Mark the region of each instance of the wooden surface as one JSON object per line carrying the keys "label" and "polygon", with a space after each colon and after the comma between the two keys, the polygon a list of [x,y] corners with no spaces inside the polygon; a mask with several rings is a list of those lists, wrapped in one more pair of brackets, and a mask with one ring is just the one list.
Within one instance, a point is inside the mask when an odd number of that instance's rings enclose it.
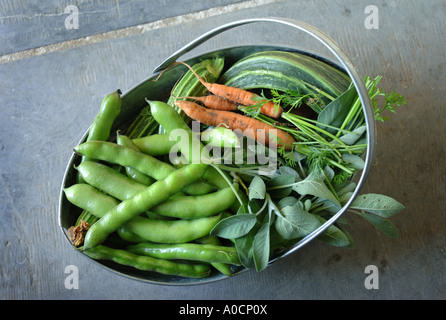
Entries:
{"label": "wooden surface", "polygon": [[[64,29],[66,2],[53,0],[48,2],[31,1],[32,5],[0,0],[0,37],[1,41],[0,80],[0,299],[446,299],[446,206],[445,133],[446,111],[444,39],[446,4],[443,0],[419,1],[382,0],[373,2],[379,10],[379,29],[367,29],[363,23],[368,15],[363,11],[370,1],[332,1],[324,0],[302,1],[180,1],[178,6],[171,5],[171,1],[149,1],[155,7],[149,12],[139,1],[99,2],[79,1],[79,30]],[[217,26],[233,20],[266,16],[288,17],[307,22],[324,31],[342,46],[362,75],[383,75],[382,88],[395,90],[405,96],[409,103],[384,123],[378,123],[377,152],[371,174],[363,191],[387,194],[406,205],[406,209],[392,219],[401,234],[397,240],[387,237],[363,220],[349,215],[350,231],[356,242],[356,249],[334,248],[315,241],[288,257],[278,261],[261,273],[250,271],[231,279],[201,286],[187,287],[169,287],[142,283],[115,275],[83,259],[67,243],[58,226],[58,200],[64,171],[75,146],[92,121],[105,94],[119,88],[125,92],[151,75],[153,68],[165,58],[190,40]],[[213,49],[247,43],[286,44],[313,51],[322,49],[306,37],[281,27],[258,23],[221,35],[190,53],[194,55]],[[79,271],[79,289],[65,288],[65,267],[75,265]],[[364,284],[368,264],[379,268],[379,289],[367,289]],[[121,12],[117,16],[117,3]]]}
{"label": "wooden surface", "polygon": [[[239,0],[217,0],[183,1],[183,5],[179,5],[177,0],[153,0],[149,1],[135,0],[122,0],[80,1],[75,4],[76,9],[69,7],[69,3],[62,1],[40,1],[36,0],[26,1],[4,1],[0,2],[1,10],[1,19],[2,31],[0,35],[0,39],[3,45],[0,49],[1,55],[40,47],[120,29],[143,24],[152,23],[173,17],[217,7],[225,6],[242,2]],[[74,21],[69,17],[72,13],[77,14],[78,28],[74,27]],[[168,8],[163,10],[158,8]]]}

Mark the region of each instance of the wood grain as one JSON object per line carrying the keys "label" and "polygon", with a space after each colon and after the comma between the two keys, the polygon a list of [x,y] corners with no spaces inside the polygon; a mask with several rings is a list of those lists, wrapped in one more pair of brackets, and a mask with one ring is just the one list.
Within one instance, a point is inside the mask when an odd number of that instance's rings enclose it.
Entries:
{"label": "wood grain", "polygon": [[[2,43],[0,50],[0,55],[36,48],[64,41],[77,39],[93,35],[160,20],[193,12],[201,11],[216,7],[226,6],[241,1],[233,0],[213,0],[195,1],[183,0],[179,6],[177,1],[169,0],[165,1],[157,0],[146,1],[136,0],[121,0],[79,1],[72,3],[57,0],[47,1],[10,1],[2,0],[0,4],[0,23],[3,32],[0,33],[0,39]],[[67,6],[74,5],[77,9],[77,14]],[[74,23],[74,18],[78,22],[76,27],[70,28]],[[163,8],[170,8],[164,11]]]}

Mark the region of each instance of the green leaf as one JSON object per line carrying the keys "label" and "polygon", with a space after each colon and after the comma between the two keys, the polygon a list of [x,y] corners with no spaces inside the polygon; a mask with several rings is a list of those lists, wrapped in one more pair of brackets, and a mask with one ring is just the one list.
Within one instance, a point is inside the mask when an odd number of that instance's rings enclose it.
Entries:
{"label": "green leaf", "polygon": [[230,216],[219,221],[213,228],[210,232],[211,235],[215,235],[223,238],[230,239],[238,238],[243,236],[247,234],[255,225],[257,220],[255,215],[249,214],[240,214],[236,215]]}
{"label": "green leaf", "polygon": [[316,216],[295,205],[296,206],[286,206],[281,209],[282,216],[278,215],[275,223],[275,227],[278,233],[284,238],[288,240],[297,238],[304,237],[312,232],[318,228],[321,224]]}
{"label": "green leaf", "polygon": [[264,199],[266,194],[266,186],[263,180],[259,176],[255,176],[251,182],[248,189],[249,195],[249,200],[256,199]]}
{"label": "green leaf", "polygon": [[281,174],[267,181],[266,186],[267,184],[268,192],[271,197],[280,198],[287,197],[292,191],[292,186],[287,186],[294,183],[296,179],[294,175],[286,174]]}
{"label": "green leaf", "polygon": [[398,238],[398,231],[396,227],[388,220],[377,216],[372,214],[364,213],[359,213],[359,216],[360,215],[377,228],[385,234],[393,238]]}
{"label": "green leaf", "polygon": [[295,197],[289,196],[290,197],[286,197],[280,200],[277,205],[279,209],[281,209],[287,206],[292,206],[297,205],[298,201]]}
{"label": "green leaf", "polygon": [[341,210],[342,206],[330,200],[324,199],[320,201],[318,201],[318,203],[322,203],[324,205],[320,208],[330,213],[334,214]]}
{"label": "green leaf", "polygon": [[294,182],[302,180],[298,172],[294,169],[288,166],[280,166],[279,169],[280,174],[283,175],[290,175],[294,176],[295,179]]}
{"label": "green leaf", "polygon": [[[339,139],[347,145],[354,145],[363,135],[366,131],[366,125],[362,125],[364,126],[361,126],[352,131],[341,136]],[[337,143],[336,141],[333,143]]]}
{"label": "green leaf", "polygon": [[254,237],[253,244],[253,257],[255,265],[257,271],[263,271],[267,266],[269,261],[270,251],[270,224],[268,219],[263,224],[259,230]]}
{"label": "green leaf", "polygon": [[318,181],[308,180],[304,180],[299,182],[298,182],[293,186],[293,190],[302,195],[310,195],[315,196],[322,199],[326,199],[330,200],[339,205],[339,202],[335,196],[328,188],[324,183]]}
{"label": "green leaf", "polygon": [[322,183],[324,183],[325,179],[328,179],[328,181],[332,181],[335,175],[335,174],[334,170],[327,165],[325,165],[323,169],[324,170],[313,170],[309,172],[307,177],[303,180],[301,181],[316,181]]}
{"label": "green leaf", "polygon": [[260,215],[265,210],[267,206],[266,204],[266,200],[262,202],[261,200],[257,199],[251,199],[253,200],[249,200],[247,205],[248,207],[248,213],[254,215]]}
{"label": "green leaf", "polygon": [[316,181],[322,183],[323,183],[324,179],[325,179],[322,171],[317,170],[314,170],[310,171],[305,179],[301,181]]}
{"label": "green leaf", "polygon": [[[349,237],[339,228],[333,224],[327,228],[324,232],[317,237],[317,239],[322,241],[333,246],[339,247],[343,247],[350,246],[351,244]],[[317,216],[317,217],[322,225],[324,223],[328,220],[326,220],[321,217]]]}
{"label": "green leaf", "polygon": [[334,170],[327,165],[326,165],[323,170],[325,177],[329,180],[327,181],[332,181],[335,175],[335,174]]}
{"label": "green leaf", "polygon": [[335,189],[339,197],[347,193],[353,192],[356,188],[356,183],[354,182],[347,182]]}
{"label": "green leaf", "polygon": [[253,268],[255,267],[253,255],[253,250],[254,230],[251,230],[249,233],[242,237],[241,237],[234,239],[235,247],[239,257],[239,259],[242,265],[246,268]]}
{"label": "green leaf", "polygon": [[355,86],[351,86],[351,87],[326,106],[319,115],[317,120],[320,124],[317,125],[331,133],[334,133],[337,131],[333,128],[322,126],[324,124],[338,128],[342,125],[349,112],[351,107],[357,96],[357,92]]}
{"label": "green leaf", "polygon": [[304,205],[304,210],[309,212],[311,208],[312,203],[310,199],[306,199],[308,200],[305,200]]}
{"label": "green leaf", "polygon": [[346,162],[350,164],[350,166],[356,170],[361,170],[364,168],[365,164],[364,160],[360,157],[356,155],[352,154],[343,154],[342,157],[342,159]]}
{"label": "green leaf", "polygon": [[352,209],[357,209],[372,213],[383,218],[388,218],[392,216],[405,208],[402,204],[390,197],[385,195],[375,194],[371,193],[358,196],[352,203],[350,207]]}
{"label": "green leaf", "polygon": [[342,194],[339,198],[341,204],[344,205],[349,201],[353,194],[353,192],[347,192],[343,194]]}

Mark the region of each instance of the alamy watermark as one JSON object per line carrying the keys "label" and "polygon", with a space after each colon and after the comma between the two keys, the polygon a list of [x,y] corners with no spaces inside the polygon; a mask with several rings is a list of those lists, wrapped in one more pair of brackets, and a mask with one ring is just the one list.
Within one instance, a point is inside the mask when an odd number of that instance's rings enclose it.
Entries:
{"label": "alamy watermark", "polygon": [[[364,24],[365,28],[369,30],[374,29],[379,29],[379,8],[375,5],[367,5],[364,10],[364,14],[368,15],[364,18]],[[79,11],[77,5],[69,5],[64,8],[64,13],[69,15],[65,19],[64,23],[66,30],[75,29],[79,29]]]}
{"label": "alamy watermark", "polygon": [[[67,290],[79,289],[79,271],[77,266],[73,265],[69,265],[65,267],[64,272],[67,275],[64,280],[64,285]],[[377,266],[373,265],[367,265],[364,271],[365,274],[368,274],[364,281],[364,287],[369,290],[374,289],[379,289],[379,270]]]}
{"label": "alamy watermark", "polygon": [[364,13],[367,14],[366,19],[365,17],[364,24],[365,28],[369,30],[374,29],[379,29],[379,10],[377,6],[373,5],[369,5],[365,7]]}
{"label": "alamy watermark", "polygon": [[69,274],[65,277],[64,284],[65,288],[69,290],[75,289],[79,289],[79,271],[77,266],[73,265],[69,265],[65,267],[64,272],[65,274]]}
{"label": "alamy watermark", "polygon": [[379,289],[379,271],[377,266],[373,265],[366,266],[364,273],[369,274],[365,279],[364,284],[365,288],[369,290],[372,289]]}
{"label": "alamy watermark", "polygon": [[[238,144],[237,148],[233,148],[230,141],[222,139],[221,141],[214,142],[204,139],[204,134],[196,135],[197,139],[191,139],[189,132],[183,129],[175,129],[170,132],[169,139],[176,142],[172,147],[169,154],[170,163],[179,164],[198,163],[202,162],[217,165],[254,165],[258,166],[258,173],[262,175],[271,175],[276,171],[278,162],[278,147],[281,143],[277,141],[277,129],[272,129],[268,130],[258,129],[254,130],[250,129],[242,130],[239,129],[231,130],[238,140]],[[200,122],[192,121],[192,132],[199,132],[200,128]],[[188,159],[185,156],[183,150],[190,150]],[[204,148],[200,147],[205,144]]]}
{"label": "alamy watermark", "polygon": [[69,5],[64,9],[64,13],[69,14],[65,19],[64,24],[66,29],[79,29],[79,11],[77,6],[73,5]]}

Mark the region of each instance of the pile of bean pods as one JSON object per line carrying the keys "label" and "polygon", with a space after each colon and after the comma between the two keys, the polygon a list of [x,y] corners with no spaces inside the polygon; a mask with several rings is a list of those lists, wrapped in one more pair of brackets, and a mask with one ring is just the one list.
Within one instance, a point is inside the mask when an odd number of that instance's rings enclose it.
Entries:
{"label": "pile of bean pods", "polygon": [[[200,161],[183,164],[172,164],[166,158],[173,144],[168,135],[172,130],[182,129],[189,134],[190,141],[204,147],[180,115],[168,104],[158,101],[149,102],[151,116],[156,120],[156,124],[164,128],[165,134],[158,133],[132,138],[118,132],[115,140],[110,140],[110,131],[121,107],[120,90],[106,96],[84,142],[73,149],[81,158],[80,163],[75,166],[79,175],[75,184],[64,187],[63,191],[68,201],[83,211],[76,224],[68,230],[69,237],[75,247],[93,259],[110,260],[118,264],[146,271],[191,278],[207,277],[213,272],[220,272],[231,276],[234,266],[241,266],[236,249],[232,242],[209,234],[211,230],[222,218],[238,210],[239,204],[236,200],[238,184],[211,166]],[[192,156],[189,152],[189,144],[178,142],[179,151],[187,157]]]}

